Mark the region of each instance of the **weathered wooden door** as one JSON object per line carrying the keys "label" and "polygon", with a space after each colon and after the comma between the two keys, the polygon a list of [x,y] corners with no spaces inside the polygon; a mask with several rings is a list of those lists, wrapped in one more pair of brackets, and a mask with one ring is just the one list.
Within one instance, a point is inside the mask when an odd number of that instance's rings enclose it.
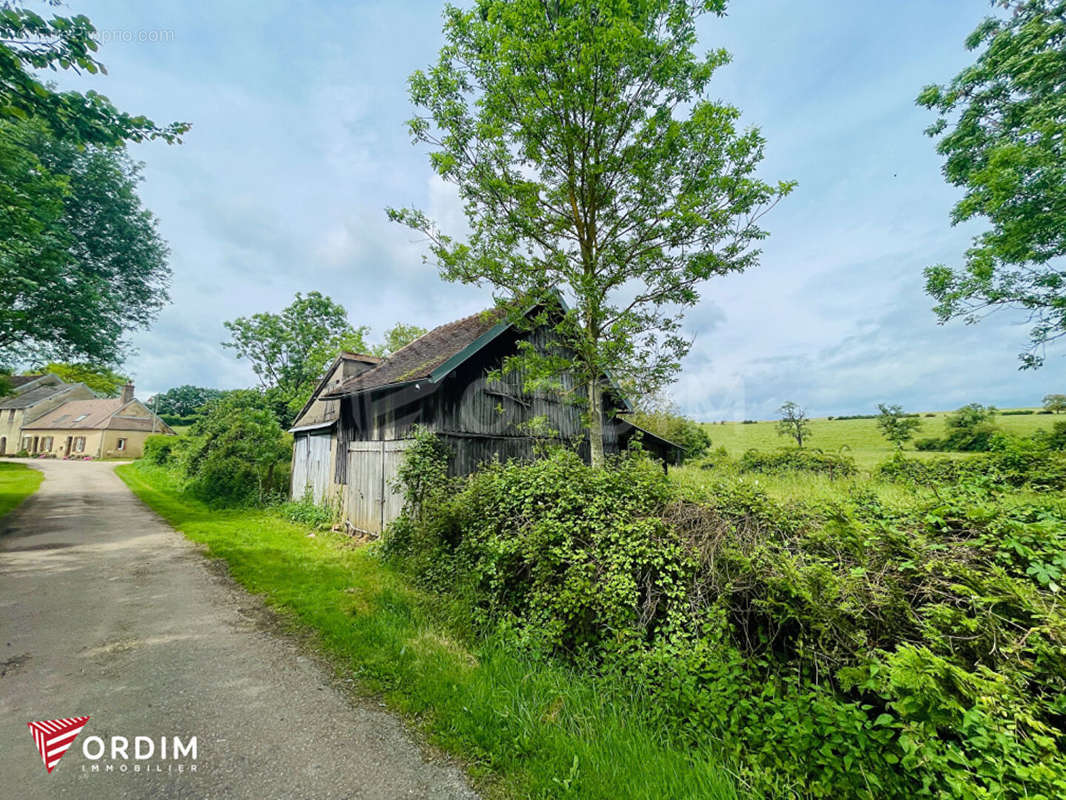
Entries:
{"label": "weathered wooden door", "polygon": [[386,525],[395,519],[402,509],[402,494],[394,489],[393,484],[405,449],[410,443],[406,441],[358,441],[349,444],[348,483],[345,507],[348,521],[358,529],[372,533],[380,533]]}
{"label": "weathered wooden door", "polygon": [[292,495],[295,500],[303,499],[309,493],[313,502],[321,504],[325,501],[329,484],[331,437],[330,433],[300,436],[295,440],[292,467]]}

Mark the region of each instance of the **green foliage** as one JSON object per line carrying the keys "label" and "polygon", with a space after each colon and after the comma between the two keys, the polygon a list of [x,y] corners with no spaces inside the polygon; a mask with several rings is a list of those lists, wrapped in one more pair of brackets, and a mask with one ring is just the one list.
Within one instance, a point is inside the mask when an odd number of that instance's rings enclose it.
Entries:
{"label": "green foliage", "polygon": [[[990,439],[988,452],[965,459],[941,458],[923,461],[912,460],[896,457],[879,465],[876,473],[883,479],[931,487],[943,483],[952,483],[962,480],[980,480],[990,488],[1023,487],[1039,491],[1060,491],[1066,488],[1066,454],[1061,452],[1062,440],[1054,435],[1036,434],[1030,437],[1008,436],[996,433]],[[1066,439],[1066,433],[1060,431],[1059,435]]]}
{"label": "green foliage", "polygon": [[[148,404],[156,413],[163,417],[189,418],[201,411],[208,402],[219,399],[224,393],[222,390],[188,385],[182,385],[168,390],[152,397]],[[189,423],[172,423],[167,418],[168,424],[191,424]]]}
{"label": "green foliage", "polygon": [[698,748],[712,742],[724,751],[740,780],[754,795],[824,798],[897,797],[978,799],[1056,797],[1066,791],[1066,648],[1066,615],[1056,601],[1066,572],[1066,516],[1054,505],[999,504],[991,491],[1010,469],[1036,471],[1031,445],[995,439],[999,470],[995,477],[959,472],[933,497],[899,509],[885,507],[869,491],[805,511],[777,506],[749,484],[722,482],[698,502],[679,500],[668,479],[642,459],[621,459],[608,470],[591,470],[563,450],[533,464],[493,464],[422,506],[422,519],[401,518],[401,541],[389,551],[427,584],[471,599],[478,624],[536,655],[568,658],[612,684],[632,685],[650,698],[661,717]]}
{"label": "green foliage", "polygon": [[[168,298],[168,250],[157,230],[155,218],[142,207],[135,190],[142,170],[121,148],[85,147],[51,137],[40,123],[0,124],[0,198],[6,212],[0,220],[0,350],[13,354],[20,362],[73,361],[109,366],[122,361],[127,333],[148,326]],[[0,66],[4,49],[0,44]]]}
{"label": "green foliage", "polygon": [[262,505],[287,491],[289,462],[291,457],[291,438],[284,433],[262,393],[248,390],[229,392],[223,397],[208,404],[203,415],[183,438],[180,462],[190,491],[201,500],[218,505]]}
{"label": "green foliage", "polygon": [[624,384],[633,379],[652,389],[675,374],[690,342],[679,330],[680,313],[698,302],[700,284],[710,277],[746,269],[758,263],[755,243],[766,236],[757,219],[793,188],[790,182],[771,186],[755,177],[765,144],[757,129],[738,130],[740,110],[708,98],[712,74],[729,59],[722,49],[697,56],[697,19],[705,13],[724,14],[725,3],[666,0],[620,6],[571,0],[546,5],[538,0],[477,0],[470,9],[445,6],[444,44],[437,63],[410,76],[410,96],[419,113],[409,124],[412,139],[431,147],[430,166],[444,180],[458,187],[471,233],[465,242],[456,241],[420,211],[388,209],[390,218],[425,234],[445,280],[493,285],[514,302],[514,321],[523,325],[521,311],[561,293],[570,307],[551,323],[566,346],[550,360],[528,359],[526,367],[574,374],[586,394],[593,465],[603,465],[600,377],[607,371]]}
{"label": "green foliage", "polygon": [[942,438],[930,437],[916,441],[915,448],[924,451],[987,452],[999,430],[994,423],[997,410],[991,406],[984,406],[978,403],[970,403],[945,417],[945,434]]}
{"label": "green foliage", "polygon": [[115,397],[119,395],[124,385],[130,382],[130,378],[120,374],[106,367],[83,363],[65,363],[51,362],[33,369],[32,373],[52,372],[67,383],[82,383],[102,397]]}
{"label": "green foliage", "polygon": [[371,348],[371,354],[380,357],[385,357],[406,346],[426,333],[426,329],[413,324],[398,323],[385,332],[384,342]]}
{"label": "green foliage", "polygon": [[758,451],[753,449],[745,452],[738,461],[738,467],[742,472],[775,473],[799,471],[824,474],[832,478],[854,476],[858,471],[854,461],[846,456],[803,450],[790,450],[774,452]]}
{"label": "green foliage", "polygon": [[175,449],[180,446],[178,437],[158,434],[146,437],[143,449],[142,458],[148,463],[159,466],[165,465],[171,462],[172,457],[175,453]]}
{"label": "green foliage", "polygon": [[[532,463],[493,464],[470,478],[461,491],[435,496],[433,502],[420,505],[422,519],[411,536],[415,521],[405,516],[391,533],[390,553],[409,556],[424,566],[425,579],[468,588],[475,594],[483,622],[513,627],[526,645],[543,652],[587,652],[610,646],[613,636],[647,636],[666,623],[670,597],[679,601],[685,557],[677,538],[654,514],[664,506],[669,490],[660,466],[640,454],[619,458],[608,471],[587,467],[576,453],[561,448]],[[437,487],[445,474],[438,463],[436,482],[418,479]]]}
{"label": "green foliage", "polygon": [[682,460],[687,461],[699,458],[708,452],[712,443],[711,436],[703,425],[678,413],[670,408],[654,410],[640,411],[627,418],[636,425],[680,446],[682,450]]}
{"label": "green foliage", "polygon": [[84,94],[72,91],[58,92],[38,78],[39,71],[63,69],[94,74],[107,71],[94,55],[98,48],[95,29],[86,16],[54,16],[48,19],[13,3],[4,2],[0,9],[0,121],[17,122],[33,118],[48,126],[54,136],[75,145],[121,146],[127,141],[137,142],[159,138],[171,143],[180,141],[180,136],[191,127],[186,123],[173,123],[161,129],[145,116],[133,116],[117,110],[106,97],[90,90]]}
{"label": "green foliage", "polygon": [[335,509],[315,502],[308,494],[298,501],[288,501],[279,503],[276,507],[277,512],[284,518],[293,522],[322,530],[329,529],[335,521],[337,515]]}
{"label": "green foliage", "polygon": [[811,425],[805,411],[793,402],[789,401],[782,405],[779,411],[781,418],[777,424],[776,431],[779,436],[788,437],[795,440],[798,448],[802,448],[805,442],[811,435]]}
{"label": "green foliage", "polygon": [[305,296],[297,292],[294,302],[277,314],[265,312],[223,323],[233,337],[222,346],[234,350],[238,358],[247,358],[260,380],[262,388],[270,392],[272,406],[282,424],[288,427],[307,401],[326,368],[341,350],[366,352],[366,327],[354,328],[348,320],[346,310],[327,296],[313,290]]}
{"label": "green foliage", "polygon": [[1062,413],[1066,412],[1066,394],[1048,394],[1043,399],[1043,406],[1044,410],[1054,413]]}
{"label": "green foliage", "polygon": [[898,449],[902,449],[906,442],[910,440],[921,427],[921,420],[915,415],[904,414],[902,407],[898,405],[887,406],[883,404],[878,404],[879,414],[877,422],[882,435]]}
{"label": "green foliage", "polygon": [[518,653],[496,641],[467,638],[470,617],[464,604],[414,589],[408,579],[383,561],[376,546],[353,547],[349,536],[327,533],[309,537],[307,527],[283,520],[275,508],[227,510],[206,507],[175,484],[171,472],[142,463],[119,467],[117,473],[144,502],[192,540],[205,546],[212,557],[225,560],[229,576],[285,615],[287,621],[314,636],[308,643],[324,651],[351,690],[389,705],[436,745],[457,756],[487,785],[484,794],[495,797],[576,800],[591,798],[737,800],[730,776],[719,764],[714,748],[692,751],[632,683],[604,682],[561,663],[551,663]]}
{"label": "green foliage", "polygon": [[984,20],[965,42],[970,50],[982,49],[975,61],[945,86],[927,86],[916,101],[941,115],[926,133],[939,139],[936,150],[945,157],[943,172],[948,182],[963,189],[965,194],[952,211],[952,224],[984,217],[992,227],[975,237],[962,269],[939,265],[926,269],[926,291],[938,302],[934,309],[942,321],[962,317],[973,323],[989,310],[1002,306],[1023,308],[1034,322],[1028,351],[1020,356],[1024,367],[1042,365],[1044,345],[1066,334],[1066,297],[1060,260],[1066,253],[1066,109],[1062,101],[1062,75],[1066,74],[1066,3],[1061,0],[1025,0],[1014,5],[1014,14]]}

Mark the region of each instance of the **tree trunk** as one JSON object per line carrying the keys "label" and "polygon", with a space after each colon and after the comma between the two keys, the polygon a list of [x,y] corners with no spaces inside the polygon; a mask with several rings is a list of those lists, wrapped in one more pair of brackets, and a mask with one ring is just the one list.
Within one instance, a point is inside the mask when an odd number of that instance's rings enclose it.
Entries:
{"label": "tree trunk", "polygon": [[595,378],[589,381],[589,422],[590,460],[591,466],[595,468],[603,468],[605,461],[603,439],[603,415],[602,390],[599,380]]}

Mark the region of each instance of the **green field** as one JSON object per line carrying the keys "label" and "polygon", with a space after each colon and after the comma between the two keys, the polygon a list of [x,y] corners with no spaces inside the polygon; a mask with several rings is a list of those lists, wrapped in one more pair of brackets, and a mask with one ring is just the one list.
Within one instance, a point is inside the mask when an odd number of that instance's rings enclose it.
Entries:
{"label": "green field", "polygon": [[[811,420],[811,438],[806,446],[812,449],[845,454],[854,459],[861,469],[870,470],[893,454],[894,448],[881,434],[875,419],[835,420],[817,418]],[[776,421],[762,421],[748,424],[738,422],[704,423],[712,438],[712,448],[724,447],[731,457],[739,457],[746,449],[769,450],[795,445],[790,439],[776,435]],[[995,424],[1006,433],[1027,435],[1039,430],[1050,430],[1054,422],[1066,418],[1060,415],[1034,414],[1028,415],[996,415]],[[945,432],[944,420],[950,412],[937,412],[930,416],[926,412],[921,415],[922,426],[914,438],[941,437]],[[912,443],[905,448],[909,457],[928,458],[952,454],[914,451]]]}
{"label": "green field", "polygon": [[3,516],[21,504],[24,500],[35,492],[43,480],[43,474],[39,471],[22,464],[6,462],[0,462],[0,516]]}

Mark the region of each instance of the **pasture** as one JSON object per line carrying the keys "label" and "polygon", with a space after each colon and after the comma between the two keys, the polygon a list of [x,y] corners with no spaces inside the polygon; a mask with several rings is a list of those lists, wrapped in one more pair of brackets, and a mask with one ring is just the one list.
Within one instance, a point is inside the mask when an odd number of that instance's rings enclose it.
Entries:
{"label": "pasture", "polygon": [[[894,453],[894,448],[881,434],[875,419],[842,419],[812,418],[809,444],[804,445],[810,449],[849,455],[862,470],[871,470]],[[777,421],[758,421],[753,423],[733,422],[719,423],[715,422],[703,423],[712,438],[712,448],[724,447],[731,457],[736,458],[748,449],[773,450],[795,445],[791,440],[776,433]],[[995,423],[1003,432],[1023,436],[1039,430],[1050,430],[1055,420],[1062,420],[1063,416],[1036,413],[1039,409],[1029,409],[1035,413],[1027,415],[1002,414],[1003,411],[1024,409],[1004,409],[995,417]],[[923,412],[920,418],[923,424],[914,438],[939,437],[945,433],[944,420],[950,411]],[[927,458],[954,454],[914,451],[913,442],[904,447],[908,457]]]}

